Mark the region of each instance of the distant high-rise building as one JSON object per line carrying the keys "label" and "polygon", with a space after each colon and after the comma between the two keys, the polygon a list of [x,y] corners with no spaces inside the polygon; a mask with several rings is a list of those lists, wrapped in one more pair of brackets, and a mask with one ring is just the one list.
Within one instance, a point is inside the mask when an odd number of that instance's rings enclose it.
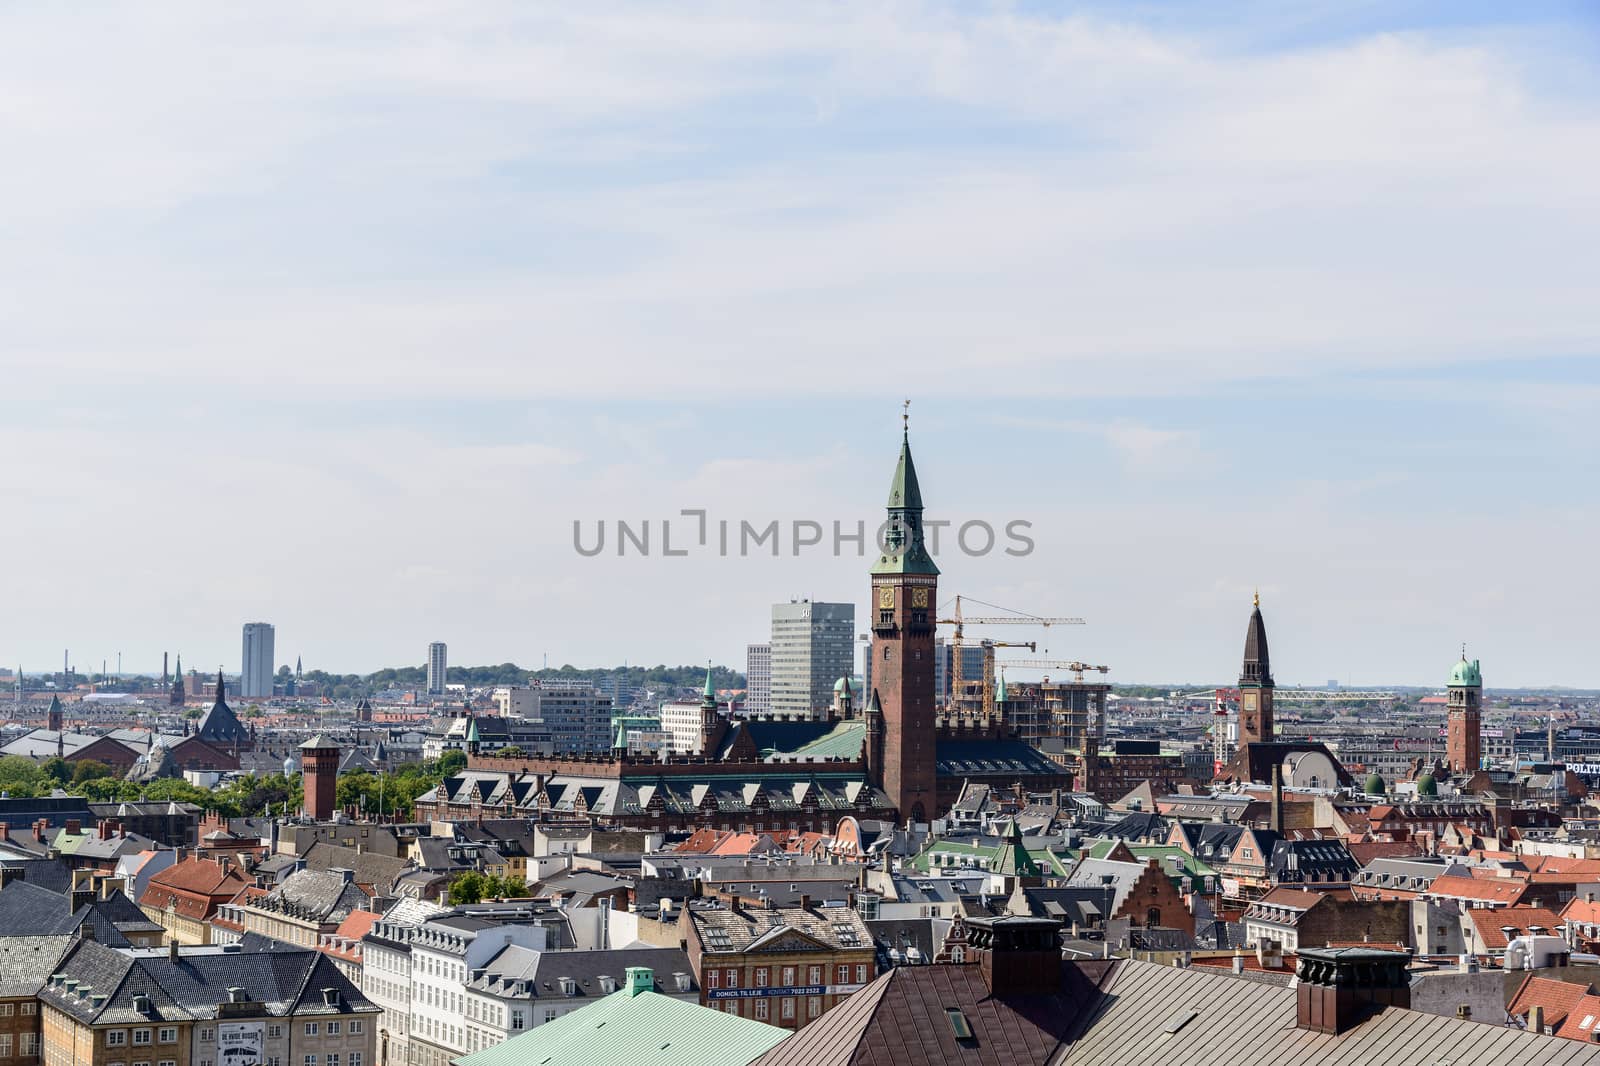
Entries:
{"label": "distant high-rise building", "polygon": [[556,754],[604,753],[610,750],[615,734],[612,728],[612,703],[610,697],[588,682],[579,680],[547,679],[534,681],[528,685],[507,688],[499,701],[503,715],[531,722],[543,722]]}
{"label": "distant high-rise building", "polygon": [[273,695],[275,630],[273,624],[254,622],[245,624],[243,628],[243,645],[240,693],[241,698],[269,698]]}
{"label": "distant high-rise building", "polygon": [[772,647],[770,643],[761,643],[747,645],[745,713],[749,715],[768,715],[771,711],[771,659]]}
{"label": "distant high-rise building", "polygon": [[834,684],[839,678],[854,675],[854,604],[798,600],[773,605],[771,618],[770,669],[771,713],[780,715],[824,718],[832,701]]}
{"label": "distant high-rise building", "polygon": [[445,690],[447,670],[447,645],[443,642],[429,643],[428,652],[426,685],[428,694],[441,696]]}

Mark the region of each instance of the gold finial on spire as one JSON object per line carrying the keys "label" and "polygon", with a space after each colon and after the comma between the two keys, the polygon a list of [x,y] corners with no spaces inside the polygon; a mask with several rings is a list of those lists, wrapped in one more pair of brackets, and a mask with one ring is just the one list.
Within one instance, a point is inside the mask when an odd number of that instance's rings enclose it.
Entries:
{"label": "gold finial on spire", "polygon": [[1253,606],[1258,608],[1260,604],[1259,589],[1258,587],[1254,592],[1253,601]]}
{"label": "gold finial on spire", "polygon": [[909,405],[911,401],[908,398],[903,401],[903,411],[902,415],[903,425],[903,435],[908,438],[909,428]]}

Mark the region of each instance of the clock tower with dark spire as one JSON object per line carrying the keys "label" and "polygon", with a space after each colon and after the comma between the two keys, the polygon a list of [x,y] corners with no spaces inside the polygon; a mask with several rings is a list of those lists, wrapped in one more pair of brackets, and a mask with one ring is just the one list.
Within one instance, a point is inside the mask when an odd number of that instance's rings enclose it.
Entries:
{"label": "clock tower with dark spire", "polygon": [[1254,597],[1253,610],[1249,621],[1239,682],[1240,692],[1239,744],[1270,742],[1274,740],[1273,706],[1274,684],[1271,672],[1267,637],[1258,593]]}
{"label": "clock tower with dark spire", "polygon": [[887,503],[887,522],[880,545],[881,553],[871,570],[872,678],[874,689],[868,700],[881,708],[881,761],[871,767],[874,782],[886,792],[901,822],[926,822],[936,814],[935,721],[935,631],[938,570],[924,544],[923,505],[910,449],[907,416],[901,449]]}

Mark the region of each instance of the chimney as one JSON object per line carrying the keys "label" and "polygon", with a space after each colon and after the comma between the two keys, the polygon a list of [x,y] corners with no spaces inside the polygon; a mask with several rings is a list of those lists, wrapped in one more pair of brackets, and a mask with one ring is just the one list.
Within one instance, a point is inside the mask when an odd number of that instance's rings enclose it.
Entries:
{"label": "chimney", "polygon": [[1232,972],[1236,975],[1243,975],[1245,967],[1245,960],[1242,952],[1237,949],[1232,959]]}
{"label": "chimney", "polygon": [[82,828],[80,819],[68,819],[65,824],[66,832],[70,835],[76,835],[80,833]]}
{"label": "chimney", "polygon": [[1318,949],[1300,949],[1297,973],[1297,1028],[1334,1035],[1348,1031],[1387,1006],[1410,1007],[1410,988],[1406,967],[1410,957],[1406,953],[1362,948]]}
{"label": "chimney", "polygon": [[4,841],[9,840],[9,825],[5,822],[0,822],[0,841]]}
{"label": "chimney", "polygon": [[1283,809],[1283,797],[1281,771],[1281,764],[1274,762],[1272,772],[1271,829],[1281,836],[1284,832]]}
{"label": "chimney", "polygon": [[642,992],[653,991],[655,982],[653,970],[647,967],[627,967],[626,972],[626,992],[629,997],[637,996]]}
{"label": "chimney", "polygon": [[1542,1005],[1535,1005],[1529,1008],[1527,1024],[1528,1031],[1542,1034],[1544,1030],[1544,1013]]}
{"label": "chimney", "polygon": [[109,839],[111,835],[112,825],[109,820],[101,820],[96,827],[96,835],[99,840],[105,840]]}
{"label": "chimney", "polygon": [[1058,933],[1063,923],[1055,919],[1033,915],[1019,883],[1001,915],[968,918],[969,943],[976,952],[982,977],[992,996],[1053,995],[1060,987],[1062,960]]}
{"label": "chimney", "polygon": [[180,957],[179,943],[176,939],[169,937],[167,944],[168,952],[168,961],[176,963]]}

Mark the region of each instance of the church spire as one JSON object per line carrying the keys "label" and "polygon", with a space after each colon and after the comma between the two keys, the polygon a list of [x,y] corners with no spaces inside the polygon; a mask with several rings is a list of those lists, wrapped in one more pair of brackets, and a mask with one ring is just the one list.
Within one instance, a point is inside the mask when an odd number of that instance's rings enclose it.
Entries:
{"label": "church spire", "polygon": [[221,706],[225,706],[225,685],[222,668],[219,665],[216,688],[216,696],[215,705]]}
{"label": "church spire", "polygon": [[918,480],[909,444],[908,414],[904,414],[903,439],[887,502],[887,520],[882,532],[881,555],[872,569],[872,574],[914,574],[935,576],[940,572],[925,547],[923,524],[923,504]]}
{"label": "church spire", "polygon": [[1257,593],[1248,625],[1240,677],[1240,686],[1273,687],[1273,682],[1270,669],[1269,647],[1264,622],[1259,605],[1259,594]]}

